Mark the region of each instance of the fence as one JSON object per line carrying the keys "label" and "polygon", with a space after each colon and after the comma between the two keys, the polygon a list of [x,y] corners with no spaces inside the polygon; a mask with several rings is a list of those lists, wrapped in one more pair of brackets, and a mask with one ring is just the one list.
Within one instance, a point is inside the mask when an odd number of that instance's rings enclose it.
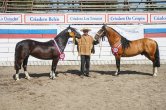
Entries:
{"label": "fence", "polygon": [[124,11],[129,12],[135,11],[133,12],[152,12],[157,11],[155,12],[161,11],[159,12],[163,11],[163,13],[166,9],[166,1],[164,0],[4,0],[0,1],[0,12],[3,13],[53,13],[57,12],[57,13],[76,12],[100,12],[110,12],[114,11],[115,12],[120,11],[120,12]]}

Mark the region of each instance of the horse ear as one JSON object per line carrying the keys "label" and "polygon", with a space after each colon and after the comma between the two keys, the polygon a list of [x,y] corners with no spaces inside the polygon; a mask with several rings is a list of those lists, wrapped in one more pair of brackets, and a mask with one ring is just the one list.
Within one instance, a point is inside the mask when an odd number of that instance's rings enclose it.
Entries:
{"label": "horse ear", "polygon": [[67,27],[70,28],[70,25]]}
{"label": "horse ear", "polygon": [[102,29],[106,29],[108,27],[107,24],[103,24]]}
{"label": "horse ear", "polygon": [[107,26],[107,24],[103,24],[103,27],[106,28]]}

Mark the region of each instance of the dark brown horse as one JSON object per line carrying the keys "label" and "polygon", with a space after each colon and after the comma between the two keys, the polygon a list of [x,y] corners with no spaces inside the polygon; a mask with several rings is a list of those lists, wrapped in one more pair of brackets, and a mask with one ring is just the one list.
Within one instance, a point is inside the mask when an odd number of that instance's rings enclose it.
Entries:
{"label": "dark brown horse", "polygon": [[63,53],[66,46],[67,42],[70,37],[74,38],[75,37],[80,38],[81,36],[79,32],[77,32],[77,30],[69,26],[55,37],[54,39],[47,42],[40,42],[28,39],[29,40],[24,40],[17,43],[15,49],[15,68],[16,72],[15,79],[18,80],[19,80],[19,69],[21,69],[21,64],[23,68],[27,79],[30,79],[30,77],[27,71],[27,67],[28,59],[30,55],[39,59],[50,60],[52,59],[52,66],[50,76],[51,79],[54,79],[56,75],[55,73],[58,61],[60,61],[58,60],[64,56],[64,54]]}
{"label": "dark brown horse", "polygon": [[120,61],[121,57],[130,57],[135,56],[139,54],[144,55],[150,60],[153,62],[153,76],[157,76],[157,67],[160,67],[160,59],[158,46],[157,42],[151,39],[145,38],[140,39],[132,41],[129,40],[120,35],[117,31],[112,28],[105,25],[104,24],[100,30],[99,30],[95,36],[95,39],[98,40],[99,40],[105,36],[107,36],[109,43],[112,49],[112,53],[114,54],[116,61],[117,70],[115,74],[116,75],[118,75],[120,71]]}

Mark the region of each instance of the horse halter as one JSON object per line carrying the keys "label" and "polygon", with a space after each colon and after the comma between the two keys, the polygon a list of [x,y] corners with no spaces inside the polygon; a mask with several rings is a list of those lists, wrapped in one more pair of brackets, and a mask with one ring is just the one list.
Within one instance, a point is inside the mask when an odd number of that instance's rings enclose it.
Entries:
{"label": "horse halter", "polygon": [[100,37],[104,32],[103,28],[102,30],[103,30],[99,35],[98,31],[96,34],[98,38],[96,39],[96,36],[95,39],[98,40]]}

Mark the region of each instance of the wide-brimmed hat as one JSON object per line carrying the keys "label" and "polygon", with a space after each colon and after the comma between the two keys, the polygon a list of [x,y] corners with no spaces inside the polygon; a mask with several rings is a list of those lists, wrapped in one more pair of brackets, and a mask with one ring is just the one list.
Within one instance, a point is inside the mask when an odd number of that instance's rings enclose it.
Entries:
{"label": "wide-brimmed hat", "polygon": [[83,28],[79,31],[91,31],[91,29],[87,28]]}

